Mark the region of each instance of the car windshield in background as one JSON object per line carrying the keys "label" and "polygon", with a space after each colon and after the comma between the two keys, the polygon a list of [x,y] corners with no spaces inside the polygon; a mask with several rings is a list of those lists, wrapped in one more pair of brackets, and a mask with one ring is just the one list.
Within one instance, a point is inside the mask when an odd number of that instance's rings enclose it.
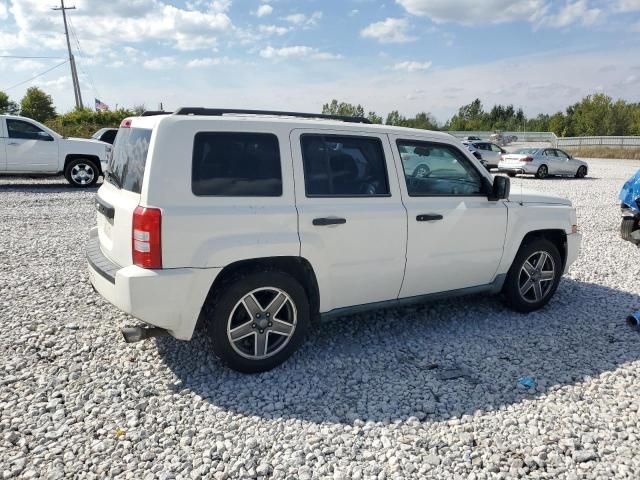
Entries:
{"label": "car windshield in background", "polygon": [[513,152],[515,154],[535,154],[540,149],[534,148],[520,148],[522,149],[518,149]]}
{"label": "car windshield in background", "polygon": [[109,171],[120,188],[140,194],[141,190],[146,161],[152,130],[139,128],[124,128],[120,130],[115,142],[112,156],[109,162]]}

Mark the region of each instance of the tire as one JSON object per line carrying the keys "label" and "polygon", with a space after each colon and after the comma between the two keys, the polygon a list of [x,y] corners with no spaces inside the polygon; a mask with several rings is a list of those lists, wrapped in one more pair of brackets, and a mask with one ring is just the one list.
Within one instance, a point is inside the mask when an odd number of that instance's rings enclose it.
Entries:
{"label": "tire", "polygon": [[580,166],[577,171],[575,175],[575,178],[582,178],[586,177],[587,173],[587,168],[584,166]]}
{"label": "tire", "polygon": [[64,173],[65,178],[73,187],[82,188],[92,187],[97,181],[100,174],[99,168],[95,161],[90,159],[78,158],[69,162],[65,168]]}
{"label": "tire", "polygon": [[[310,322],[310,311],[309,302],[304,288],[292,276],[275,270],[239,276],[224,285],[208,299],[204,311],[204,319],[208,335],[212,343],[214,354],[232,369],[244,373],[256,373],[271,370],[285,361],[299,348],[305,338]],[[268,315],[268,308],[271,301],[281,297],[285,302],[278,308],[272,309],[272,315]],[[275,332],[276,328],[283,333],[289,331],[288,335]],[[238,339],[232,341],[234,330]],[[271,322],[274,318],[279,323]]]}
{"label": "tire", "polygon": [[516,173],[514,172],[507,172],[507,175],[512,178],[516,177]]}
{"label": "tire", "polygon": [[543,164],[538,169],[535,175],[536,178],[541,179],[547,178],[549,174],[548,172],[548,168],[547,166]]}
{"label": "tire", "polygon": [[634,231],[638,229],[638,221],[634,218],[623,218],[622,220],[620,232],[621,232],[621,239],[634,243],[637,241],[631,235]]}
{"label": "tire", "polygon": [[[535,238],[522,245],[515,258],[507,275],[503,289],[503,293],[508,306],[514,310],[523,313],[535,311],[545,306],[549,301],[557,289],[563,270],[562,260],[557,248],[552,242],[543,238]],[[543,266],[537,265],[543,259]],[[527,288],[531,279],[531,286]],[[528,267],[524,266],[528,261]]]}

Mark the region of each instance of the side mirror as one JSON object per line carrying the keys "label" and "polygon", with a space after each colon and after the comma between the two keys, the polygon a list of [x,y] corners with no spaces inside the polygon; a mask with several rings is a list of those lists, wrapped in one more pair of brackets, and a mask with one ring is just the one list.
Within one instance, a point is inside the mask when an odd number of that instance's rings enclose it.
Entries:
{"label": "side mirror", "polygon": [[510,191],[510,178],[500,175],[494,176],[494,181],[492,187],[492,191],[488,198],[491,201],[496,201],[506,199],[509,197]]}
{"label": "side mirror", "polygon": [[43,141],[53,141],[53,139],[50,135],[45,132],[38,132],[37,135],[37,139]]}

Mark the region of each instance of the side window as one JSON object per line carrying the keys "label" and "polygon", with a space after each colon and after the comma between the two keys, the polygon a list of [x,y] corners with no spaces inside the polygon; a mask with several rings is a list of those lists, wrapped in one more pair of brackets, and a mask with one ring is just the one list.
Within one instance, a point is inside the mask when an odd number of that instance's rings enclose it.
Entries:
{"label": "side window", "polygon": [[490,149],[494,152],[498,153],[502,153],[503,151],[500,147],[494,144],[490,144]]}
{"label": "side window", "polygon": [[561,150],[555,150],[556,155],[563,160],[566,160],[568,157],[568,155],[564,152]]}
{"label": "side window", "polygon": [[550,157],[554,157],[556,156],[555,151],[551,149],[546,149],[543,155],[546,156]]}
{"label": "side window", "polygon": [[195,135],[192,165],[192,192],[198,196],[246,196],[250,197],[261,196],[270,197],[282,195],[282,184],[281,163],[278,139],[275,135],[262,133],[208,132],[200,132]]}
{"label": "side window", "polygon": [[385,158],[381,141],[377,138],[352,136],[306,134],[301,136],[301,144],[304,170],[306,195],[310,197],[319,196],[387,196],[390,192]]}
{"label": "side window", "polygon": [[113,144],[115,137],[117,133],[117,130],[109,130],[103,134],[101,140],[105,142]]}
{"label": "side window", "polygon": [[35,140],[40,139],[39,134],[42,133],[46,133],[43,130],[32,124],[24,121],[11,119],[7,119],[8,136],[11,138],[20,139],[28,139]]}
{"label": "side window", "polygon": [[[482,176],[463,153],[452,145],[436,143],[405,140],[398,140],[397,145],[401,154],[407,189],[410,196],[470,196],[484,194]],[[401,153],[405,150],[413,153]]]}

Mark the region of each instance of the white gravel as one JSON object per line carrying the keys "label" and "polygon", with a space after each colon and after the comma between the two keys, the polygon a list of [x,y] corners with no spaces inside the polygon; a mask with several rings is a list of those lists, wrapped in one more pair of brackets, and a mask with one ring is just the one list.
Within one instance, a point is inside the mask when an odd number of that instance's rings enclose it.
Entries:
{"label": "white gravel", "polygon": [[[0,397],[0,478],[105,478],[158,479],[201,478],[349,479],[420,478],[640,478],[640,335],[626,327],[624,319],[631,311],[640,309],[639,250],[619,239],[618,191],[640,162],[592,160],[588,179],[515,179],[513,190],[523,185],[569,197],[577,205],[580,226],[585,236],[582,253],[547,309],[525,316],[508,311],[498,299],[478,297],[356,316],[323,325],[292,359],[273,372],[251,376],[230,372],[213,358],[201,333],[190,343],[164,338],[127,346],[117,328],[133,322],[92,291],[85,272],[84,245],[95,218],[93,192],[72,190],[63,180],[0,179]],[[538,382],[534,391],[518,386],[518,379],[528,376]]]}

